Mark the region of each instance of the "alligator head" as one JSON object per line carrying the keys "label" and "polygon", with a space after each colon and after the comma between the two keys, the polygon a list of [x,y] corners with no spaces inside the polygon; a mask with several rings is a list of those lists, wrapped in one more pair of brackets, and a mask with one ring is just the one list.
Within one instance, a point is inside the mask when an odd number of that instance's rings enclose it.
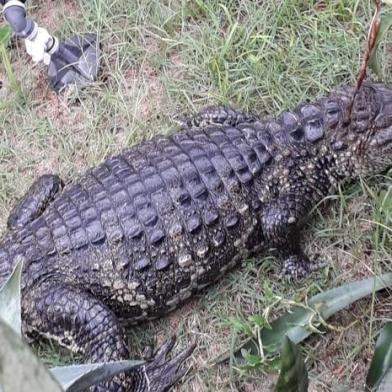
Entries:
{"label": "alligator head", "polygon": [[332,126],[334,119],[340,125],[329,127],[328,140],[334,157],[337,163],[337,169],[343,177],[353,178],[364,177],[383,172],[392,166],[392,89],[381,83],[365,82],[353,100],[354,88],[344,88],[335,92],[324,102],[326,121],[330,118]]}

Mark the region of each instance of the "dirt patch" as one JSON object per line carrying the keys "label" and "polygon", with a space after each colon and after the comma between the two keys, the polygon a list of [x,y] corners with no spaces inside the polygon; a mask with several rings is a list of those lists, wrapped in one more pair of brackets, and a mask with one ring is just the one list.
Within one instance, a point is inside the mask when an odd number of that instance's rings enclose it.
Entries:
{"label": "dirt patch", "polygon": [[[329,320],[330,324],[338,329],[334,331],[329,331],[323,335],[314,336],[310,339],[309,344],[314,344],[313,352],[317,353],[317,360],[312,364],[310,390],[312,392],[328,392],[337,390],[339,386],[345,385],[352,391],[363,390],[365,378],[373,355],[375,339],[369,339],[369,326],[372,321],[368,313],[371,300],[365,299],[354,304],[350,308],[340,312]],[[378,295],[374,309],[373,333],[380,328],[380,321],[374,321],[389,317],[391,309],[389,295],[385,292]]]}
{"label": "dirt patch", "polygon": [[[161,113],[164,106],[164,102],[167,97],[163,84],[160,78],[160,71],[146,60],[141,64],[131,67],[124,72],[124,86],[126,95],[134,96],[136,91],[140,91],[140,96],[138,100],[138,115],[143,122],[148,122],[155,119],[158,113]],[[149,57],[154,57],[159,51],[159,47],[155,40],[146,39],[146,50]]]}
{"label": "dirt patch", "polygon": [[154,115],[159,112],[162,107],[163,97],[164,97],[163,88],[162,84],[156,71],[150,67],[146,66],[144,70],[144,74],[145,74],[148,81],[147,93],[142,99],[140,107],[141,111],[142,118],[146,121],[151,120]]}
{"label": "dirt patch", "polygon": [[[58,129],[63,129],[75,132],[82,129],[85,118],[85,114],[83,109],[77,106],[69,104],[66,95],[59,95],[48,88],[47,81],[40,78],[37,80],[37,84],[32,93],[32,98],[38,104],[35,107],[35,114],[38,119],[45,119],[51,122],[54,127]],[[44,92],[44,95],[39,98],[40,92]]]}
{"label": "dirt patch", "polygon": [[59,25],[59,21],[63,20],[65,16],[69,18],[77,19],[80,14],[80,2],[76,0],[70,0],[58,2],[55,3],[51,0],[39,0],[35,2],[36,6],[29,8],[30,14],[33,19],[37,22],[39,26],[46,28],[50,32],[55,32]]}

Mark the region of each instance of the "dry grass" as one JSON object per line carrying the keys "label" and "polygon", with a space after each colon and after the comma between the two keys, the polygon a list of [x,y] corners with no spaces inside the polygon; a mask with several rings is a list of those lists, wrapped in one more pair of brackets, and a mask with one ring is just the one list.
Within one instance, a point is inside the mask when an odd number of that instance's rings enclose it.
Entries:
{"label": "dry grass", "polygon": [[[212,0],[185,1],[175,0],[160,1],[92,0],[57,2],[43,0],[30,3],[32,15],[61,38],[82,31],[98,31],[102,44],[102,70],[98,83],[82,91],[70,91],[59,97],[47,88],[45,68],[31,65],[20,43],[10,52],[14,70],[23,87],[26,103],[23,107],[12,105],[0,112],[0,222],[2,229],[14,199],[22,195],[34,178],[43,173],[56,172],[68,180],[105,157],[154,134],[168,132],[172,127],[171,119],[178,113],[189,112],[211,103],[223,102],[264,114],[272,114],[293,106],[303,99],[312,99],[339,84],[352,82],[359,62],[360,43],[365,35],[373,3],[354,0],[306,2],[296,0],[276,1],[230,0],[221,4]],[[390,247],[375,240],[378,191],[391,185],[390,177],[371,181],[372,194],[362,183],[346,188],[326,206],[317,211],[307,230],[306,243],[310,254],[319,253],[331,266],[295,286],[277,280],[277,266],[261,259],[244,262],[241,272],[233,271],[219,284],[163,320],[129,330],[132,355],[139,356],[143,345],[161,341],[170,334],[179,335],[179,346],[185,346],[191,339],[199,343],[191,361],[192,370],[177,391],[269,391],[277,375],[271,368],[242,375],[228,365],[210,366],[210,361],[230,346],[234,332],[227,320],[262,312],[273,301],[265,292],[271,290],[282,298],[300,301],[324,288],[332,287],[388,269],[391,262]],[[330,323],[339,329],[311,337],[303,346],[311,378],[310,392],[326,391],[361,390],[373,348],[374,336],[379,326],[391,313],[389,295],[385,294],[361,301],[333,318]],[[49,344],[36,348],[47,362],[56,363],[65,361]],[[12,101],[13,95],[0,64],[1,98]],[[282,309],[272,309],[272,318]],[[385,69],[385,80],[392,79]]]}

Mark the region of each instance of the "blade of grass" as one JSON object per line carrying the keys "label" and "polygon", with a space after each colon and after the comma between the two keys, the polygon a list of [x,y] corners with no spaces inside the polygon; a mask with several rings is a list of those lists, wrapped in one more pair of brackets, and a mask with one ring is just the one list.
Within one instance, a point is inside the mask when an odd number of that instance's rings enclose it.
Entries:
{"label": "blade of grass", "polygon": [[388,322],[381,331],[376,343],[376,347],[374,355],[372,359],[371,363],[366,380],[366,384],[369,389],[373,388],[380,384],[380,383],[387,371],[392,365],[392,322]]}
{"label": "blade of grass", "polygon": [[[18,104],[23,103],[24,99],[24,95],[20,84],[16,78],[14,73],[12,67],[7,48],[9,44],[11,34],[11,30],[8,26],[0,27],[0,61],[3,65],[12,90],[16,93],[16,100]],[[4,108],[9,106],[8,102],[0,104],[0,109]]]}

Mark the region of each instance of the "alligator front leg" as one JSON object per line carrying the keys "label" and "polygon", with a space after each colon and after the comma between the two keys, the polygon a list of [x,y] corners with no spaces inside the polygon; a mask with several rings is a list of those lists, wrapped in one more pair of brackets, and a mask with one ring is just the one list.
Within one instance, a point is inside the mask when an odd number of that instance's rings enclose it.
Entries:
{"label": "alligator front leg", "polygon": [[282,260],[282,272],[294,278],[300,278],[306,276],[310,271],[314,270],[314,266],[309,262],[309,258],[305,255],[301,249],[300,242],[301,220],[309,213],[310,195],[300,195],[292,193],[283,195],[266,206],[263,211],[262,221],[263,233],[268,243],[271,248],[276,248]]}
{"label": "alligator front leg", "polygon": [[[71,350],[82,354],[86,361],[94,363],[129,359],[129,354],[123,331],[115,314],[105,305],[96,298],[80,289],[64,284],[51,284],[34,290],[28,300],[24,309],[30,307],[24,316],[27,324],[27,331],[36,332],[54,339]],[[184,375],[185,371],[182,367],[184,361],[191,353],[194,347],[189,348],[171,359],[166,358],[175,343],[172,337],[143,365],[138,367],[126,374],[119,375],[108,382],[92,388],[92,392],[166,392]]]}
{"label": "alligator front leg", "polygon": [[43,175],[32,184],[26,194],[19,200],[10,213],[7,223],[8,229],[15,229],[24,227],[28,223],[40,216],[49,204],[61,190],[63,186],[62,180],[57,175]]}

